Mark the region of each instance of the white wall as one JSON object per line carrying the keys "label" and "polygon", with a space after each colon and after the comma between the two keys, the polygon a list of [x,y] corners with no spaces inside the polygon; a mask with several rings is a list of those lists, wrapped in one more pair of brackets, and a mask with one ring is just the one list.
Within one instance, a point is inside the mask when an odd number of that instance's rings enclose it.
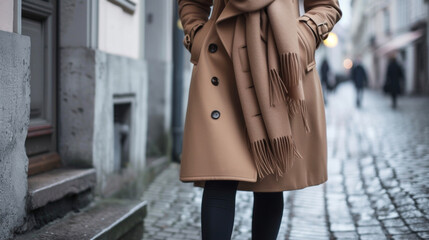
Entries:
{"label": "white wall", "polygon": [[4,31],[11,32],[13,31],[13,27],[14,7],[14,0],[0,0],[0,30]]}
{"label": "white wall", "polygon": [[133,0],[137,3],[136,11],[132,14],[126,12],[120,7],[106,0],[100,0],[99,5],[99,49],[105,52],[113,54],[125,56],[136,59],[140,57],[140,49],[142,41],[140,31],[144,31],[142,22],[141,24],[140,13],[141,9],[140,4],[144,4],[143,0]]}

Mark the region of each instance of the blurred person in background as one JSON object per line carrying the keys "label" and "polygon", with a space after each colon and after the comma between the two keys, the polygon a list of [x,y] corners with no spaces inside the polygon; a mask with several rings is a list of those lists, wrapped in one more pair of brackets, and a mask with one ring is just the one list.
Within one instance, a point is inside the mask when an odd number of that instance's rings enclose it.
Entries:
{"label": "blurred person in background", "polygon": [[384,92],[388,93],[391,95],[392,103],[392,107],[394,110],[397,106],[397,97],[402,91],[402,86],[404,79],[404,75],[403,70],[401,66],[398,62],[396,58],[396,53],[394,52],[389,55],[389,61],[386,72],[385,79],[385,83],[383,88]]}
{"label": "blurred person in background", "polygon": [[351,73],[351,77],[354,83],[354,84],[356,91],[356,105],[359,109],[360,108],[362,103],[364,87],[366,86],[368,82],[367,75],[366,71],[363,65],[362,65],[360,56],[356,58],[355,63],[352,69]]}
{"label": "blurred person in background", "polygon": [[328,80],[330,72],[330,67],[328,61],[325,56],[322,62],[321,69],[321,81],[323,93],[324,101],[326,105],[327,103],[327,95],[326,97],[328,86]]}

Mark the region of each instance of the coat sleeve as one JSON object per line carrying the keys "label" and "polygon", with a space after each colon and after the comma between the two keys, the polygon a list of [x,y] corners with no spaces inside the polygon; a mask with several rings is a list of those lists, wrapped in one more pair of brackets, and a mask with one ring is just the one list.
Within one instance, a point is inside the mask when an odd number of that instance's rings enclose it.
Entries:
{"label": "coat sleeve", "polygon": [[184,46],[190,51],[192,46],[193,39],[195,34],[200,27],[207,22],[209,16],[211,11],[211,7],[213,4],[213,0],[178,0],[178,12],[181,23],[183,27],[185,36],[183,42]]}
{"label": "coat sleeve", "polygon": [[363,68],[364,82],[364,86],[368,86],[368,76],[367,72],[363,66],[362,70]]}
{"label": "coat sleeve", "polygon": [[298,18],[300,22],[305,22],[311,29],[316,39],[316,49],[320,44],[321,42],[327,38],[329,33],[333,28],[336,23],[340,20],[342,16],[342,12],[340,8],[338,0],[304,0],[304,6],[305,14]]}

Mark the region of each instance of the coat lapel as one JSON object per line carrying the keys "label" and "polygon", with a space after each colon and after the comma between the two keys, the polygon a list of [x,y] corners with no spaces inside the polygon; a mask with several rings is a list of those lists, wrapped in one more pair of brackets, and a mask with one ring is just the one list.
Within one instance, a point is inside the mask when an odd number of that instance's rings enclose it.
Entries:
{"label": "coat lapel", "polygon": [[239,15],[243,13],[244,12],[238,9],[232,4],[228,1],[215,23],[215,27],[218,35],[223,45],[229,56],[231,58],[232,43],[234,35],[235,20],[234,17]]}

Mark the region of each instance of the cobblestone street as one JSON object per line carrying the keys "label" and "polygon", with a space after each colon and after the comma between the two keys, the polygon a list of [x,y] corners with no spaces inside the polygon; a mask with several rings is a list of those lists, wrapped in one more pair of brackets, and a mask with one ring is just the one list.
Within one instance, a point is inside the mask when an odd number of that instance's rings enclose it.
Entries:
{"label": "cobblestone street", "polygon": [[[329,157],[328,164],[329,178],[327,183],[295,191],[284,192],[285,209],[278,239],[297,239],[301,240],[318,239],[407,239],[429,239],[429,98],[417,97],[399,97],[398,108],[394,110],[390,108],[390,99],[377,92],[365,91],[362,109],[356,109],[354,102],[355,93],[351,83],[340,85],[335,93],[330,93],[328,97],[327,114]],[[148,215],[145,221],[145,240],[167,239],[200,239],[200,210],[202,189],[193,187],[191,183],[180,183],[178,175],[180,165],[173,163],[162,173],[158,176],[145,193],[143,199],[148,201]],[[235,221],[232,240],[251,239],[250,233],[253,196],[251,192],[237,191],[237,197]]]}

